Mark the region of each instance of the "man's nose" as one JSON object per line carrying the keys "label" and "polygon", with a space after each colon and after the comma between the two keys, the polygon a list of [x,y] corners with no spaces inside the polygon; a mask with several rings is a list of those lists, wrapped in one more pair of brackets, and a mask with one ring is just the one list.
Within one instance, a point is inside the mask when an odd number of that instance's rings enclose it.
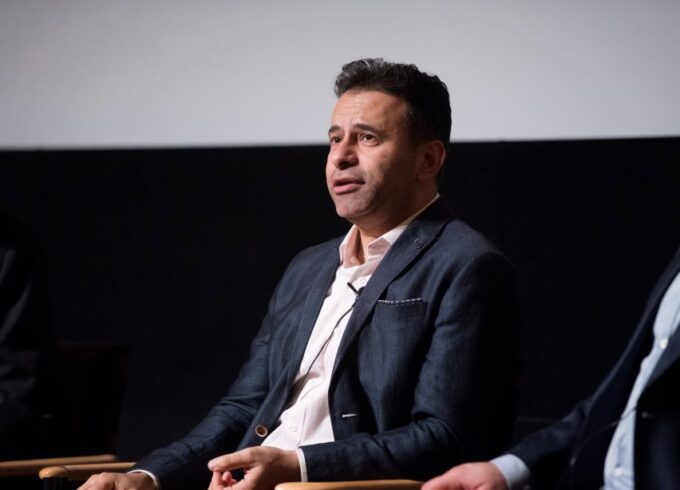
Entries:
{"label": "man's nose", "polygon": [[330,157],[331,161],[335,167],[341,170],[357,164],[358,161],[354,146],[350,141],[345,140],[339,142],[332,147],[330,151]]}

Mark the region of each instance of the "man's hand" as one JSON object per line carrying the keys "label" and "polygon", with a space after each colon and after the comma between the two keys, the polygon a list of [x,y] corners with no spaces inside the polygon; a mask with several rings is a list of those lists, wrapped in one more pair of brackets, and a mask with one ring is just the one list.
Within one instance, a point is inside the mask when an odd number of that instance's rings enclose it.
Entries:
{"label": "man's hand", "polygon": [[[300,481],[300,467],[296,451],[285,451],[277,448],[260,446],[249,448],[213,459],[207,464],[213,474],[209,490],[220,490],[228,488],[232,490],[271,490],[276,484],[291,481]],[[239,482],[233,478],[231,471],[237,469],[244,469],[244,476]]]}
{"label": "man's hand", "polygon": [[152,478],[146,474],[141,472],[137,472],[128,474],[112,473],[102,473],[91,476],[78,490],[155,490],[155,485]]}
{"label": "man's hand", "polygon": [[454,467],[445,473],[428,481],[422,486],[422,490],[509,490],[506,481],[499,469],[494,464],[485,462],[464,464]]}

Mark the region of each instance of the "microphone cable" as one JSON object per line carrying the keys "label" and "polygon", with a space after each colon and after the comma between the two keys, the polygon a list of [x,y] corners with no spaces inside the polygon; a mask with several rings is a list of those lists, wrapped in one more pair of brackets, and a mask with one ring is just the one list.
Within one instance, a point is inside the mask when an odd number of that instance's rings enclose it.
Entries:
{"label": "microphone cable", "polygon": [[[342,314],[335,323],[330,333],[314,357],[305,373],[299,381],[295,384],[298,388],[292,391],[301,391],[310,373],[312,368],[321,354],[326,348],[333,336],[337,328],[345,317],[352,312],[360,296],[364,289],[364,287],[359,288],[358,290],[349,282],[347,282],[347,286],[355,293],[355,299],[351,306],[345,311]],[[299,392],[295,396],[291,398],[297,398]]]}

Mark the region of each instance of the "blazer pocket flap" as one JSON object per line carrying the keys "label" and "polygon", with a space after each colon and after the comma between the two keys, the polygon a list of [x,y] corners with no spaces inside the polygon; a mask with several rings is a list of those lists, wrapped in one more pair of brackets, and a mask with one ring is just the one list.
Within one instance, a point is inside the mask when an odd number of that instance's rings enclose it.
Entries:
{"label": "blazer pocket flap", "polygon": [[379,318],[388,318],[392,319],[407,318],[418,316],[422,316],[426,310],[426,302],[422,297],[399,300],[378,300],[375,309],[375,316]]}

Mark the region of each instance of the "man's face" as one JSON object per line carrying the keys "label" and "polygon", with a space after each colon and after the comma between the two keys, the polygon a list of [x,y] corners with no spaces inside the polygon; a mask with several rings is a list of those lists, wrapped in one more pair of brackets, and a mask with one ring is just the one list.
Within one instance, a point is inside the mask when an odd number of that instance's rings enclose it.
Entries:
{"label": "man's face", "polygon": [[374,90],[351,90],[342,95],[334,108],[329,136],[330,146],[326,168],[327,185],[338,215],[357,225],[362,230],[384,233],[416,211],[412,209],[416,194],[416,179],[418,164],[418,151],[411,142],[406,120],[407,104],[401,98]]}

